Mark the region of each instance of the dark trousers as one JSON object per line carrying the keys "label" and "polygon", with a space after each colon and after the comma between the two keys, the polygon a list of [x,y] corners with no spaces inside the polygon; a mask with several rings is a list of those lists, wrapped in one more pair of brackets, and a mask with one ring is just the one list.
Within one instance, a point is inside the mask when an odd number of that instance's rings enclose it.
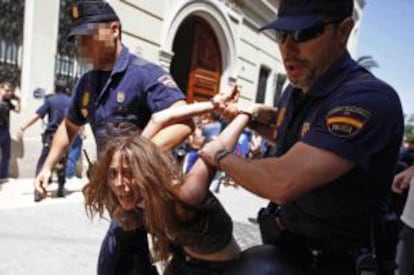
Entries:
{"label": "dark trousers", "polygon": [[0,128],[0,148],[1,152],[0,167],[0,180],[8,178],[9,172],[9,165],[11,154],[11,139],[9,130],[5,128],[1,127]]}
{"label": "dark trousers", "polygon": [[[41,170],[48,155],[52,144],[53,136],[54,135],[48,134],[43,134],[42,137],[42,144],[43,142],[42,150],[40,155],[36,166],[35,175],[37,176]],[[58,181],[59,187],[63,188],[64,184],[65,184],[66,172],[65,173],[66,167],[66,156],[63,156],[57,165],[56,173],[57,171]]]}
{"label": "dark trousers", "polygon": [[286,263],[296,267],[301,267],[303,274],[322,275],[351,275],[356,274],[356,260],[358,252],[356,249],[354,253],[347,249],[338,247],[317,248],[311,244],[304,238],[288,232],[284,232],[276,245],[281,253],[281,256]]}
{"label": "dark trousers", "polygon": [[219,262],[217,261],[208,261],[195,259],[189,256],[183,251],[181,247],[173,247],[172,251],[173,256],[172,259],[168,265],[164,274],[167,275],[224,275],[229,273],[232,267],[236,264],[236,260],[224,261]]}
{"label": "dark trousers", "polygon": [[404,225],[401,232],[397,252],[397,261],[399,273],[401,275],[410,275],[414,274],[414,262],[413,258],[414,252],[414,230],[406,225]]}
{"label": "dark trousers", "polygon": [[98,261],[98,275],[154,275],[158,274],[155,268],[151,263],[147,239],[147,232],[144,230],[124,231],[115,219],[112,219],[108,230],[102,243]]}

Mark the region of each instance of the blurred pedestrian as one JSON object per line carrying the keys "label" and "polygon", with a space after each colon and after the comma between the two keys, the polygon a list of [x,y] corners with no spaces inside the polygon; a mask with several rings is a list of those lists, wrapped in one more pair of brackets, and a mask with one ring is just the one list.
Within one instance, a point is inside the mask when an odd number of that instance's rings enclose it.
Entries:
{"label": "blurred pedestrian", "polygon": [[10,82],[4,81],[6,82],[0,82],[0,148],[1,152],[0,157],[0,184],[7,182],[9,174],[9,166],[11,154],[11,147],[10,124],[10,110],[20,114],[21,103],[21,99],[19,94],[15,92],[15,88]]}
{"label": "blurred pedestrian", "polygon": [[[24,131],[38,121],[38,120],[43,119],[47,116],[47,121],[46,126],[42,134],[42,149],[36,166],[35,175],[36,177],[38,175],[49,153],[52,143],[53,138],[60,124],[63,120],[70,103],[70,96],[66,91],[66,85],[61,80],[56,81],[54,94],[46,95],[44,102],[36,111],[34,115],[25,122],[22,125],[19,129],[17,136],[20,141],[23,137]],[[53,168],[57,171],[58,182],[57,197],[64,197],[64,189],[66,174],[66,156],[63,156],[59,161],[58,165]],[[38,202],[42,199],[42,195],[35,189],[34,194],[34,201]]]}

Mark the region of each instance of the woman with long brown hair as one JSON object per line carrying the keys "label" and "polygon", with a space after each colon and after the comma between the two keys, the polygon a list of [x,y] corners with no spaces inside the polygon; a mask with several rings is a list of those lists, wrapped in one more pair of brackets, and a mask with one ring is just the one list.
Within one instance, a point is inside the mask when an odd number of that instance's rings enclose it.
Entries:
{"label": "woman with long brown hair", "polygon": [[[179,119],[213,110],[228,100],[228,97],[215,97],[212,101],[193,104],[176,109],[167,110],[155,115],[140,136],[134,134],[126,137],[114,136],[106,143],[104,158],[99,160],[92,174],[90,181],[83,190],[87,212],[91,216],[98,214],[102,217],[106,211],[120,222],[124,229],[146,228],[152,237],[155,260],[167,263],[165,274],[223,274],[238,258],[240,249],[233,237],[232,220],[220,203],[208,189],[216,169],[209,166],[202,160],[197,161],[187,175],[183,175],[175,160],[170,153],[164,152],[147,139],[154,136],[162,126]],[[219,138],[231,153],[238,137],[249,118],[247,114],[239,114],[227,128],[220,134]]]}

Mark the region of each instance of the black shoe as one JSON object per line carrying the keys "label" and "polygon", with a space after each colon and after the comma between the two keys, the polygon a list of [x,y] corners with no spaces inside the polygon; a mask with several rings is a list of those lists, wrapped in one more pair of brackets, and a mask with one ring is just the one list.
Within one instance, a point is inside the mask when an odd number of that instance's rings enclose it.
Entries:
{"label": "black shoe", "polygon": [[36,202],[40,202],[43,198],[42,194],[38,191],[35,189],[34,194],[34,201]]}
{"label": "black shoe", "polygon": [[57,190],[57,197],[65,197],[64,187],[63,186],[59,186]]}

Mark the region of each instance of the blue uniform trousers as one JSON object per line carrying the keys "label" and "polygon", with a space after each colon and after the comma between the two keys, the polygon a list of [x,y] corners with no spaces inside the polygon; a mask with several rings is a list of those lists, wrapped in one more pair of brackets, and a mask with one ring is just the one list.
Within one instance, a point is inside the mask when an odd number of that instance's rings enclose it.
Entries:
{"label": "blue uniform trousers", "polygon": [[11,140],[10,133],[8,129],[3,127],[0,127],[0,148],[1,152],[0,167],[0,180],[9,178],[8,177],[9,171],[9,165],[11,154]]}
{"label": "blue uniform trousers", "polygon": [[108,230],[102,243],[98,261],[98,275],[154,275],[158,274],[155,268],[151,263],[147,239],[147,233],[144,229],[139,229],[132,231],[127,231],[123,230],[115,219],[112,219]]}
{"label": "blue uniform trousers", "polygon": [[[43,134],[42,137],[42,141],[43,145],[41,153],[36,166],[35,175],[37,176],[41,170],[50,150],[53,138],[53,134]],[[57,169],[58,183],[60,188],[62,188],[65,183],[65,179],[66,155],[64,155],[59,161],[58,165],[61,166]]]}

